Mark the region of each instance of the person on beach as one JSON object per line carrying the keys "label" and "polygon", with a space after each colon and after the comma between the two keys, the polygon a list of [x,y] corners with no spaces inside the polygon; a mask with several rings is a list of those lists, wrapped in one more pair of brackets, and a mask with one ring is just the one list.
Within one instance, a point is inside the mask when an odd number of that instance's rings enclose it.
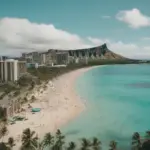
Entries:
{"label": "person on beach", "polygon": [[28,108],[32,108],[33,107],[29,104],[28,103]]}

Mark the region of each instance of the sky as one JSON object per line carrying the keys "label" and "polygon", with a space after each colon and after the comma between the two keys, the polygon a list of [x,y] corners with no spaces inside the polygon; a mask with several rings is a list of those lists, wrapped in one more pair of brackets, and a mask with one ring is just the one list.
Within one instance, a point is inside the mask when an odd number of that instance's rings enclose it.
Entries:
{"label": "sky", "polygon": [[19,56],[22,52],[41,51],[45,51],[52,48],[61,49],[76,49],[87,48],[100,45],[106,43],[108,48],[113,51],[126,57],[139,59],[150,59],[150,10],[149,8],[150,4],[150,0],[81,0],[0,0],[0,55],[4,55]]}

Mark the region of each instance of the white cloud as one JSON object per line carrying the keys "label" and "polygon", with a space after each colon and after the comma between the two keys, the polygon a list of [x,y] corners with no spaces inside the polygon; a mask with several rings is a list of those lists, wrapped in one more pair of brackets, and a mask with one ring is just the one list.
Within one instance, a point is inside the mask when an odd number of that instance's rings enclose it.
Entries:
{"label": "white cloud", "polygon": [[137,28],[150,26],[150,17],[143,14],[136,8],[135,8],[131,10],[123,10],[119,12],[118,13],[116,16],[116,18],[120,21],[127,23],[129,26],[129,27],[133,28]]}
{"label": "white cloud", "polygon": [[109,43],[109,40],[107,39],[93,38],[89,36],[89,37],[86,38],[95,45],[97,45],[95,46],[101,45],[105,43]]}
{"label": "white cloud", "polygon": [[143,37],[142,40],[146,41],[150,41],[150,37]]}
{"label": "white cloud", "polygon": [[70,49],[88,47],[91,45],[86,44],[84,40],[77,35],[76,34],[72,34],[66,31],[59,29],[55,28],[55,26],[51,24],[41,24],[33,23],[26,19],[10,18],[4,18],[0,20],[0,51],[1,55],[4,54],[13,54],[18,53],[21,51],[32,51],[37,50],[44,51],[50,49],[48,48],[65,49]]}
{"label": "white cloud", "polygon": [[0,55],[17,55],[21,53],[19,52],[41,51],[45,51],[51,48],[62,49],[86,48],[88,47],[102,45],[100,44],[107,43],[109,49],[115,52],[123,55],[127,57],[134,58],[138,57],[139,58],[150,58],[150,45],[144,46],[140,46],[136,44],[132,43],[125,43],[121,41],[114,41],[110,39],[108,39],[88,37],[84,39],[79,36],[60,29],[57,29],[54,25],[50,24],[41,24],[33,23],[26,19],[10,18],[4,18],[0,20]]}
{"label": "white cloud", "polygon": [[94,45],[98,45],[104,43],[106,43],[108,47],[108,49],[113,50],[113,52],[117,53],[129,58],[134,58],[138,59],[143,58],[141,59],[146,59],[150,58],[150,46],[140,46],[136,44],[132,43],[125,43],[121,41],[115,41],[107,39],[103,39],[97,38],[88,37],[88,40],[91,41]]}
{"label": "white cloud", "polygon": [[110,19],[111,17],[112,16],[105,15],[101,17],[104,19]]}

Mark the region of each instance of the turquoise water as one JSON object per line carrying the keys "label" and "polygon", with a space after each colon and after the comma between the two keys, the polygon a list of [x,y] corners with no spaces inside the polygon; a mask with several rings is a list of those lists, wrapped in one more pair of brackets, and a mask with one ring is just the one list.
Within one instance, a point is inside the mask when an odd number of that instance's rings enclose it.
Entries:
{"label": "turquoise water", "polygon": [[99,138],[104,146],[108,144],[110,140],[116,140],[124,150],[130,145],[132,133],[137,131],[143,133],[148,130],[150,130],[150,116],[149,118],[150,110],[150,65],[114,65],[112,66],[107,66],[95,68],[85,73],[77,79],[76,86],[76,91],[80,97],[86,101],[87,109],[78,117],[61,130],[65,133],[68,140],[76,140],[85,137],[91,138],[95,136]]}

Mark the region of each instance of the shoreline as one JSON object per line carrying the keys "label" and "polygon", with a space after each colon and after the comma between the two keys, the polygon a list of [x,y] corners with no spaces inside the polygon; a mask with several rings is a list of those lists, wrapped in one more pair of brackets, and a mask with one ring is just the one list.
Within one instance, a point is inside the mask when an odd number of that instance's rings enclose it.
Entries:
{"label": "shoreline", "polygon": [[16,124],[10,125],[8,125],[8,128],[9,134],[5,137],[6,141],[9,137],[13,137],[15,139],[16,145],[14,148],[16,150],[21,146],[21,139],[22,131],[27,128],[29,128],[37,133],[39,137],[44,137],[45,133],[49,132],[53,133],[58,129],[65,125],[70,121],[77,117],[86,108],[84,103],[81,99],[76,92],[74,88],[76,79],[84,73],[94,68],[100,66],[96,66],[94,67],[90,67],[78,69],[62,75],[52,80],[52,82],[50,82],[49,81],[47,90],[40,96],[38,96],[38,99],[30,105],[34,108],[41,108],[41,111],[34,114],[33,115],[31,111],[27,110],[27,104],[25,104],[24,108],[26,108],[26,112],[21,114],[21,113],[16,115],[23,115],[29,120],[23,121],[17,121]]}

